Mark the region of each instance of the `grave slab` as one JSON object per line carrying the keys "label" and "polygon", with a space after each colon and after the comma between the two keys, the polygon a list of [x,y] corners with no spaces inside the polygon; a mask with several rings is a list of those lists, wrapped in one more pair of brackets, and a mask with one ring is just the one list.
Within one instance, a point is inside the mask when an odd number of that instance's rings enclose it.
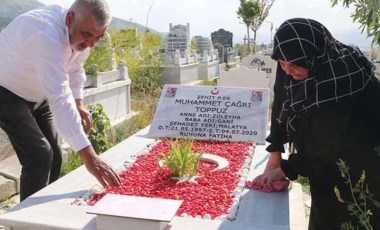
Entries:
{"label": "grave slab", "polygon": [[[96,229],[96,215],[85,213],[92,207],[72,205],[73,201],[88,191],[97,184],[96,179],[82,166],[43,189],[33,195],[0,216],[0,225],[4,225],[8,229],[16,230],[27,229],[31,230],[52,229],[92,230]],[[247,230],[254,229],[277,230],[290,229],[289,224],[289,202],[289,190],[281,192],[266,194],[256,191],[245,189],[239,210],[235,221],[223,220],[213,220],[192,218],[175,216],[168,226],[167,230],[185,230],[189,229],[206,230]],[[143,137],[148,131],[148,127],[122,142],[100,156],[116,168],[121,168],[125,160],[144,149],[148,145],[154,142],[154,139],[145,138]],[[248,179],[260,173],[265,166],[268,154],[265,151],[265,145],[255,150],[251,165]]]}
{"label": "grave slab", "polygon": [[103,229],[123,230],[127,225],[129,230],[164,230],[168,224],[172,219],[183,201],[157,198],[140,197],[114,194],[106,194],[103,198],[96,203],[87,213],[96,214],[97,224],[98,230]]}

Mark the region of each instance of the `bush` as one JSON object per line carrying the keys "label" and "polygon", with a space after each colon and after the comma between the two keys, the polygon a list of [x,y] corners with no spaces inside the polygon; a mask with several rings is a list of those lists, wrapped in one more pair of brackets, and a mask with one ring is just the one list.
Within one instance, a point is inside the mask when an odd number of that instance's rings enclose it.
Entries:
{"label": "bush", "polygon": [[[109,119],[103,110],[102,104],[98,104],[94,105],[90,105],[87,107],[92,115],[93,125],[88,137],[93,147],[97,154],[100,154],[109,149],[112,145],[109,139],[110,127],[110,123]],[[79,155],[70,148],[67,153],[68,155],[68,161],[64,163],[61,168],[61,176],[65,175],[75,169],[82,165],[83,163]]]}
{"label": "bush", "polygon": [[89,112],[90,112],[92,116],[93,124],[90,132],[88,136],[89,139],[95,151],[99,154],[104,152],[110,148],[109,137],[108,139],[108,134],[110,127],[110,121],[109,119],[103,110],[103,108],[101,104],[97,103],[96,105],[88,105]]}
{"label": "bush", "polygon": [[125,60],[128,68],[129,77],[132,81],[132,91],[149,92],[161,87],[160,75],[159,70],[161,63],[159,59],[153,55],[153,52],[157,51],[161,44],[161,36],[151,33],[147,33],[143,36],[133,29],[121,30],[112,29],[104,38],[103,37],[93,49],[91,49],[90,55],[84,66],[87,75],[97,75],[98,72],[104,72],[112,70],[113,66],[116,62],[116,60]]}
{"label": "bush", "polygon": [[193,176],[196,175],[196,171],[199,163],[203,153],[196,153],[192,151],[193,140],[188,139],[184,139],[181,141],[177,140],[169,142],[169,153],[162,153],[159,162],[163,162],[163,165],[167,167],[171,173],[172,176],[180,178]]}
{"label": "bush", "polygon": [[[98,71],[100,72],[104,72],[109,71],[113,69],[113,66],[116,62],[114,55],[113,47],[111,39],[109,34],[107,32],[104,37],[90,50],[90,54],[84,65],[84,68],[87,75],[94,75],[96,76]],[[94,65],[98,65],[96,69],[94,69]]]}
{"label": "bush", "polygon": [[138,92],[149,93],[157,88],[161,87],[162,83],[161,83],[159,71],[160,63],[157,59],[152,57],[150,60],[139,60],[131,58],[128,58],[126,61],[128,67],[129,75],[132,81],[131,90],[133,92]]}

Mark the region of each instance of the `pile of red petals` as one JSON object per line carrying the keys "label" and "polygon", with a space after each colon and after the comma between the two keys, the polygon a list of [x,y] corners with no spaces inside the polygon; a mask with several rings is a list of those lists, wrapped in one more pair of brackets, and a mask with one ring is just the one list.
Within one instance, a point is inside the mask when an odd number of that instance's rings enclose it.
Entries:
{"label": "pile of red petals", "polygon": [[211,172],[217,165],[204,161],[200,163],[197,171],[197,175],[202,177],[196,179],[197,183],[177,183],[176,179],[171,178],[170,172],[165,168],[158,167],[158,159],[161,153],[168,153],[169,149],[169,141],[163,140],[155,144],[150,150],[148,154],[138,157],[134,163],[120,174],[123,184],[121,188],[108,188],[103,192],[94,194],[93,198],[87,203],[92,206],[107,193],[159,198],[182,200],[184,201],[178,211],[177,215],[214,219],[227,214],[232,203],[233,197],[232,191],[237,187],[241,175],[238,173],[246,159],[252,159],[252,143],[246,143],[211,141],[194,141],[193,148],[194,152],[204,152],[210,154],[214,154],[226,158],[229,162],[229,166],[224,169]]}

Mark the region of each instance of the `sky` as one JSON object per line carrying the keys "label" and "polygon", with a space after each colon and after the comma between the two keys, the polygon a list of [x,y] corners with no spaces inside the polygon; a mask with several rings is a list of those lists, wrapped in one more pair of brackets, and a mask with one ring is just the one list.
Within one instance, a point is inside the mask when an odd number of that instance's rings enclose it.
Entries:
{"label": "sky", "polygon": [[[240,0],[108,0],[113,16],[145,25],[159,32],[169,32],[169,23],[175,25],[180,24],[185,25],[190,22],[190,33],[191,37],[200,35],[201,36],[210,37],[212,32],[216,31],[222,28],[233,33],[233,43],[242,43],[246,32],[246,27],[238,18],[236,12],[240,4]],[[263,24],[257,32],[257,44],[266,43],[270,42],[276,28],[280,26],[286,19],[297,17],[306,17],[319,21],[327,27],[336,39],[347,44],[354,44],[364,48],[369,48],[371,39],[367,39],[365,34],[361,34],[360,24],[354,23],[350,15],[354,8],[343,8],[342,5],[331,7],[331,0],[275,0],[268,16]],[[55,4],[59,4],[65,6],[70,6],[73,0],[38,0],[46,5]],[[273,32],[269,31],[273,22]],[[249,33],[253,38],[253,31]]]}

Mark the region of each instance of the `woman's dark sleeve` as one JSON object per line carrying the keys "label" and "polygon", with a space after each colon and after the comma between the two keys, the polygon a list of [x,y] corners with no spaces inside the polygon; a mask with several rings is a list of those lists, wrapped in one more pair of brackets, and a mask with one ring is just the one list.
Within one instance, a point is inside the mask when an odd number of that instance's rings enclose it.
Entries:
{"label": "woman's dark sleeve", "polygon": [[350,121],[352,108],[348,105],[340,105],[336,104],[325,108],[318,108],[305,114],[297,131],[297,153],[293,154],[290,154],[288,160],[283,160],[281,163],[281,167],[285,174],[290,180],[295,180],[299,174],[306,177],[322,177],[326,172],[328,170],[337,168],[336,162],[343,156],[351,153],[349,146],[354,147],[355,137],[355,133],[352,129]]}
{"label": "woman's dark sleeve", "polygon": [[314,109],[314,111],[307,111],[301,120],[300,130],[297,130],[297,138],[300,144],[297,148],[298,153],[294,154],[290,154],[288,161],[284,161],[280,164],[286,176],[293,176],[297,174],[308,177],[319,177],[325,174],[327,170],[337,168],[336,162],[340,159],[347,160],[357,164],[357,159],[361,157],[366,153],[371,153],[376,146],[380,146],[380,103],[380,83],[376,79],[369,84],[364,92],[357,95],[352,99],[348,98],[343,102],[333,104]]}
{"label": "woman's dark sleeve", "polygon": [[270,143],[266,150],[269,152],[274,152],[278,151],[280,152],[284,152],[284,144],[288,142],[287,134],[286,129],[286,121],[279,122],[278,119],[280,112],[281,112],[282,104],[285,98],[285,84],[284,80],[286,76],[283,70],[278,65],[276,73],[276,78],[274,86],[274,97],[271,116],[271,121],[270,134],[265,140]]}

